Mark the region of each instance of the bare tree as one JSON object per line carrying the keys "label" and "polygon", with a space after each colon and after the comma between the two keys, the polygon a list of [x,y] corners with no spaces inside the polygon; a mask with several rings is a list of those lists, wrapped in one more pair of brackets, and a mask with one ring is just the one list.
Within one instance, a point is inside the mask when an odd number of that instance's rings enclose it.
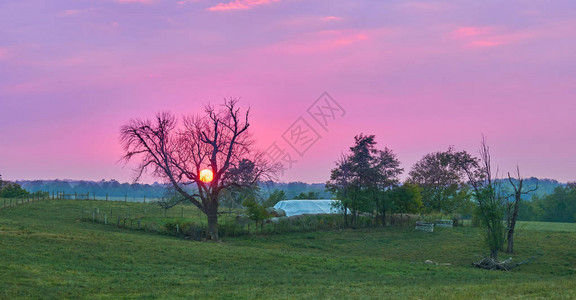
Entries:
{"label": "bare tree", "polygon": [[478,205],[478,214],[484,230],[485,240],[488,245],[490,252],[490,257],[493,261],[497,261],[499,250],[503,248],[504,240],[503,209],[503,199],[498,192],[497,185],[492,174],[490,150],[485,138],[483,137],[479,151],[480,157],[480,164],[479,168],[473,168],[471,164],[466,164],[461,161],[461,166],[466,173],[474,193],[474,197]]}
{"label": "bare tree", "polygon": [[[508,179],[514,190],[513,197],[514,195],[514,201],[510,202],[509,200],[507,203],[507,246],[506,253],[513,253],[514,243],[514,239],[515,227],[517,219],[520,201],[523,194],[527,194],[536,191],[538,188],[538,181],[536,186],[526,191],[523,191],[524,178],[521,177],[519,168],[517,165],[516,172],[514,180],[508,172]],[[514,181],[515,178],[516,184]]]}
{"label": "bare tree", "polygon": [[[181,125],[173,114],[166,112],[159,113],[154,120],[132,120],[126,125],[122,126],[120,139],[125,151],[123,158],[126,162],[135,159],[139,160],[135,178],[136,182],[146,171],[151,171],[154,176],[161,178],[170,183],[173,189],[185,199],[199,208],[207,217],[208,224],[207,239],[218,241],[218,212],[220,191],[232,186],[252,185],[263,177],[273,178],[278,166],[269,164],[266,160],[263,153],[255,150],[249,131],[249,109],[243,115],[237,105],[238,99],[227,99],[218,110],[208,104],[205,108],[205,114],[185,117]],[[254,166],[248,170],[253,174],[239,177],[238,171],[241,161],[245,164],[248,159]],[[203,182],[200,178],[200,171],[205,168],[211,169],[213,176],[212,182]],[[188,189],[188,185],[193,185],[196,189]],[[243,178],[241,182],[236,179]]]}

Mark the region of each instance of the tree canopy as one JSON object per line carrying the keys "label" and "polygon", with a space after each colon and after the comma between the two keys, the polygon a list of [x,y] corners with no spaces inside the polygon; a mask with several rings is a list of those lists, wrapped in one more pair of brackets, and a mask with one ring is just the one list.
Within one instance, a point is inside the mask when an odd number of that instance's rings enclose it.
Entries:
{"label": "tree canopy", "polygon": [[340,201],[347,222],[347,211],[350,210],[352,214],[352,224],[356,223],[359,212],[375,213],[381,217],[382,223],[384,226],[386,212],[391,208],[391,204],[387,200],[383,193],[388,189],[399,183],[399,176],[404,170],[399,167],[400,163],[393,151],[386,147],[382,150],[376,149],[375,135],[365,135],[361,134],[354,137],[355,143],[350,149],[349,153],[343,155],[336,163],[336,167],[331,172],[330,180],[327,182],[326,187],[335,194]]}
{"label": "tree canopy", "polygon": [[[137,160],[139,163],[135,170],[135,180],[139,179],[148,170],[155,176],[170,184],[174,190],[180,194],[183,200],[188,201],[197,206],[208,218],[208,240],[218,240],[218,211],[220,194],[223,190],[234,187],[246,187],[254,185],[260,178],[274,174],[278,165],[269,164],[262,153],[254,148],[249,128],[249,109],[242,114],[237,99],[229,99],[218,109],[210,105],[206,105],[204,114],[184,116],[181,122],[172,114],[167,112],[158,113],[154,120],[132,120],[121,128],[121,140],[125,153],[123,157],[125,161]],[[203,182],[200,177],[200,171],[207,168],[212,171],[213,179],[209,182]],[[195,185],[194,193],[184,187],[189,185]]]}
{"label": "tree canopy", "polygon": [[409,174],[408,182],[416,184],[421,187],[423,204],[428,212],[432,211],[449,214],[464,206],[470,201],[471,195],[469,192],[468,179],[463,168],[468,168],[477,167],[478,161],[465,151],[456,151],[453,147],[449,147],[447,151],[430,153],[424,156],[421,160],[414,164]]}

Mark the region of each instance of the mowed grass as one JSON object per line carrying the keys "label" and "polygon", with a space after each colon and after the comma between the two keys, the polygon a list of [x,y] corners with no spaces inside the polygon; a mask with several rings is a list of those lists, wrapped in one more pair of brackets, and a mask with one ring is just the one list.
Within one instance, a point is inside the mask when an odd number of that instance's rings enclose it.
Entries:
{"label": "mowed grass", "polygon": [[[516,260],[536,256],[533,261],[510,272],[483,271],[471,267],[471,262],[486,253],[479,229],[470,227],[438,229],[432,234],[416,232],[411,228],[388,228],[250,236],[228,239],[221,243],[195,242],[179,238],[140,231],[132,231],[79,220],[80,212],[99,206],[101,202],[61,200],[52,200],[0,210],[0,299],[27,298],[102,298],[107,299],[130,298],[219,298],[223,299],[318,298],[348,299],[365,298],[416,298],[439,299],[484,298],[576,298],[576,224],[532,223],[519,223]],[[447,266],[423,264],[425,260],[452,264]],[[141,204],[129,204],[134,210],[146,207]],[[120,209],[126,204],[116,203]]]}

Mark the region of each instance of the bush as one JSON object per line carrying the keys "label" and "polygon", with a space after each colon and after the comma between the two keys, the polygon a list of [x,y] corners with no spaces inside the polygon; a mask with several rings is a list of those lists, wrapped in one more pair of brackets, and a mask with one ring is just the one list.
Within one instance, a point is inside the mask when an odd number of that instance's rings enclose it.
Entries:
{"label": "bush", "polygon": [[170,220],[165,223],[164,222],[164,227],[167,233],[172,234],[186,235],[190,235],[192,231],[197,229],[201,227],[193,223],[193,222],[174,219],[175,220]]}
{"label": "bush", "polygon": [[259,204],[253,199],[248,199],[243,202],[243,206],[247,207],[247,211],[249,218],[257,223],[261,222],[269,218],[269,215],[265,207]]}

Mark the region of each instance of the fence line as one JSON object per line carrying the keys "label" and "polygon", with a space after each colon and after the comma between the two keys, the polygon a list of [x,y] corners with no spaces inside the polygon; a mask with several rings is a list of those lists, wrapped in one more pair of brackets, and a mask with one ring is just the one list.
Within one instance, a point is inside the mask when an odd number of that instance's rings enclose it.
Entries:
{"label": "fence line", "polygon": [[18,206],[25,204],[34,203],[39,201],[46,200],[50,199],[49,195],[45,193],[38,194],[34,193],[29,195],[25,197],[11,198],[0,198],[0,204],[2,204],[1,209],[13,207]]}
{"label": "fence line", "polygon": [[82,200],[94,200],[113,201],[136,202],[144,203],[156,201],[161,199],[157,197],[137,196],[130,196],[126,193],[122,196],[112,196],[107,193],[103,194],[105,195],[99,194],[98,195],[94,192],[90,192],[80,193],[76,192],[72,193],[68,193],[61,191],[52,191],[51,195],[52,199],[59,199]]}
{"label": "fence line", "polygon": [[[165,234],[181,236],[189,239],[200,240],[206,238],[206,232],[207,226],[200,211],[194,205],[181,205],[168,209],[164,209],[159,206],[129,206],[85,209],[87,207],[81,207],[80,221],[90,221],[132,230],[142,230]],[[336,230],[352,227],[345,224],[342,215],[309,215],[296,217],[277,219],[270,221],[257,223],[245,217],[237,217],[229,216],[220,218],[219,233],[222,238],[254,234],[276,234],[294,232],[306,232],[324,230]],[[141,197],[142,201],[136,201],[136,197],[130,198],[126,195],[122,197],[99,197],[92,193],[67,193],[55,191],[51,193],[42,193],[32,194],[25,198],[0,198],[0,204],[5,208],[52,199],[91,200],[102,200],[103,205],[105,201],[150,203],[154,198]],[[372,218],[359,216],[357,221],[353,228],[364,228],[379,227]],[[227,208],[222,214],[229,213]],[[171,212],[169,217],[167,211]]]}
{"label": "fence line", "polygon": [[61,199],[72,200],[88,200],[111,201],[136,202],[137,203],[152,203],[161,199],[160,198],[143,196],[130,196],[126,194],[123,196],[109,196],[108,193],[102,195],[98,195],[94,192],[79,193],[77,192],[72,193],[61,191],[53,191],[49,192],[39,191],[30,194],[24,197],[10,198],[0,198],[0,209],[13,207],[24,204],[32,203],[45,200]]}
{"label": "fence line", "polygon": [[[201,240],[206,238],[207,225],[204,217],[196,207],[189,205],[184,205],[170,209],[170,216],[161,215],[167,211],[157,206],[151,206],[146,209],[139,207],[116,207],[114,211],[110,208],[94,207],[88,210],[84,208],[80,213],[80,220],[87,222],[93,222],[128,230],[137,230],[176,236],[193,240]],[[350,226],[345,224],[343,216],[339,214],[321,215],[305,215],[286,218],[275,218],[258,222],[251,220],[246,216],[227,215],[225,210],[219,220],[219,234],[221,238],[242,236],[258,234],[274,234],[338,230],[348,228],[375,228],[381,225],[374,223],[372,218],[367,216],[359,216],[356,225]],[[393,226],[403,226],[415,223],[410,221],[397,223]],[[184,206],[186,206],[186,214],[184,214]]]}

